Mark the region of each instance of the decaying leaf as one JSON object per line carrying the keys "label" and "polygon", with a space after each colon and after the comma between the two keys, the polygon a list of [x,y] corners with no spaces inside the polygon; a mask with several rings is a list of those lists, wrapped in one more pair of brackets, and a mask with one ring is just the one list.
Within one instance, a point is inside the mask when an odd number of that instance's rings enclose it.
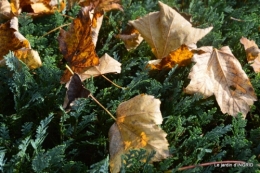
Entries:
{"label": "decaying leaf", "polygon": [[8,0],[0,0],[0,21],[3,19],[10,19],[12,17],[10,3],[9,4]]}
{"label": "decaying leaf", "polygon": [[128,51],[133,49],[137,48],[142,41],[143,41],[143,36],[142,38],[140,34],[132,25],[128,25],[126,29],[127,30],[125,30],[120,34],[119,34],[114,37],[121,39],[124,43],[125,46]]}
{"label": "decaying leaf", "polygon": [[65,4],[64,0],[58,0],[60,1],[54,0],[15,0],[11,0],[10,6],[11,8],[12,13],[17,16],[18,15],[23,12],[27,12],[29,14],[33,16],[36,16],[48,14],[52,14],[56,11],[61,11],[65,9]]}
{"label": "decaying leaf", "polygon": [[240,40],[241,44],[243,44],[246,52],[248,62],[251,63],[252,68],[253,66],[254,71],[258,73],[259,71],[260,73],[260,50],[255,42],[256,41],[250,40],[246,39],[248,38],[242,37]]}
{"label": "decaying leaf", "polygon": [[106,54],[102,56],[99,61],[100,62],[99,65],[91,67],[84,72],[85,73],[80,74],[81,80],[84,81],[86,79],[91,77],[92,75],[93,77],[108,73],[120,73],[121,71],[121,63],[120,63],[111,57],[107,54]]}
{"label": "decaying leaf", "polygon": [[74,73],[74,74],[70,79],[70,80],[66,85],[67,90],[66,95],[64,101],[63,107],[64,109],[68,109],[71,105],[71,104],[75,99],[80,98],[86,98],[90,95],[90,91],[84,87],[81,81],[81,80],[80,76],[76,73]]}
{"label": "decaying leaf", "polygon": [[191,79],[190,84],[186,87],[185,92],[190,94],[198,92],[202,94],[205,98],[210,96],[214,94],[222,112],[230,115],[235,116],[240,112],[244,115],[244,118],[250,109],[250,107],[257,98],[254,91],[249,79],[246,74],[243,70],[239,61],[235,58],[230,49],[226,46],[218,50],[211,47],[204,47],[202,51],[206,52],[199,55],[195,54],[192,59],[196,63],[191,70],[189,77]]}
{"label": "decaying leaf", "polygon": [[168,56],[170,52],[171,52],[179,48],[182,44],[189,45],[195,43],[211,31],[213,27],[211,27],[204,29],[193,28],[189,22],[173,9],[165,4],[159,1],[160,11],[158,12],[153,12],[143,17],[136,20],[130,22],[141,34],[142,36],[152,48],[152,51],[155,55],[157,59],[161,59]]}
{"label": "decaying leaf", "polygon": [[71,9],[71,8],[73,5],[78,4],[82,7],[87,6],[93,6],[95,9],[95,11],[108,11],[116,9],[121,10],[122,10],[122,6],[120,4],[120,0],[67,0],[67,9]]}
{"label": "decaying leaf", "polygon": [[151,69],[155,69],[160,70],[168,68],[168,69],[172,68],[177,64],[180,66],[185,66],[189,64],[190,64],[193,54],[186,45],[181,45],[181,47],[174,51],[170,52],[170,54],[166,57],[162,59],[153,60],[149,61],[149,66]]}
{"label": "decaying leaf", "polygon": [[18,30],[18,21],[17,17],[13,17],[11,20],[1,25],[0,26],[0,41],[1,39],[0,46],[0,57],[1,65],[2,65],[6,64],[3,58],[9,51],[13,51],[16,57],[21,60],[31,69],[37,68],[38,67],[42,65],[42,63],[37,51],[32,50],[29,42]]}
{"label": "decaying leaf", "polygon": [[152,159],[152,161],[159,161],[168,157],[169,156],[168,143],[166,136],[167,135],[158,125],[162,123],[162,116],[160,110],[160,100],[156,99],[153,96],[141,94],[125,102],[121,103],[118,107],[116,112],[117,116],[117,120],[111,127],[109,131],[109,136],[110,168],[111,172],[115,173],[119,172],[121,165],[121,155],[127,153],[131,149],[138,149],[143,148],[150,152],[153,150],[157,151],[155,155]]}
{"label": "decaying leaf", "polygon": [[[88,68],[86,67],[95,66],[99,64],[99,59],[95,51],[95,47],[92,41],[91,32],[91,24],[92,22],[89,15],[89,11],[91,10],[91,7],[83,7],[79,13],[78,17],[74,19],[68,31],[61,29],[58,38],[60,51],[62,52],[63,56],[69,64],[70,68],[75,72],[81,74]],[[66,69],[63,76],[61,80],[61,82],[66,83],[69,79],[71,75],[71,73]]]}
{"label": "decaying leaf", "polygon": [[94,45],[95,47],[98,39],[98,37],[99,31],[101,27],[103,20],[103,12],[94,12],[94,10],[93,10],[88,13],[90,13],[90,17],[92,21],[91,29],[91,33],[92,41]]}

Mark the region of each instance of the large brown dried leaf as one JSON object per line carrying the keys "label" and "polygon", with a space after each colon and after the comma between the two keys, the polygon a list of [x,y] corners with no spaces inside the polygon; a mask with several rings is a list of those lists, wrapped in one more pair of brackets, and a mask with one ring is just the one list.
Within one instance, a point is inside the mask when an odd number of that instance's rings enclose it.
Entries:
{"label": "large brown dried leaf", "polygon": [[120,73],[121,71],[121,63],[120,63],[111,57],[107,54],[106,54],[102,56],[99,61],[100,62],[99,65],[91,67],[84,72],[85,73],[80,74],[81,80],[84,81],[86,79],[92,77],[90,76],[96,77],[94,76],[99,76],[108,73]]}
{"label": "large brown dried leaf", "polygon": [[190,84],[186,87],[185,92],[191,94],[197,92],[203,94],[204,97],[208,97],[214,94],[222,112],[230,115],[235,116],[240,112],[242,113],[244,117],[245,117],[254,101],[257,99],[252,86],[249,79],[246,74],[243,70],[238,60],[234,56],[227,45],[219,50],[208,47],[203,49],[205,53],[198,55],[195,54],[193,57],[193,61],[196,63],[191,70],[189,77],[191,80]]}
{"label": "large brown dried leaf", "polygon": [[189,22],[173,9],[165,4],[159,1],[160,11],[158,12],[153,12],[139,19],[130,22],[141,34],[142,36],[148,43],[151,47],[154,54],[155,54],[156,58],[161,59],[169,55],[170,52],[179,48],[183,44],[187,45],[195,43],[211,31],[213,27],[210,27],[205,29],[201,29],[193,28]]}
{"label": "large brown dried leaf", "polygon": [[248,38],[242,37],[240,40],[240,41],[244,46],[246,53],[248,62],[251,63],[252,68],[253,66],[254,71],[258,73],[259,71],[260,73],[260,50],[255,42],[256,41],[250,40],[246,39]]}
{"label": "large brown dried leaf", "polygon": [[[61,28],[60,33],[58,38],[60,51],[62,52],[63,56],[69,64],[70,68],[75,72],[81,74],[88,68],[86,67],[95,66],[99,64],[99,59],[95,51],[95,47],[92,41],[91,32],[91,24],[92,22],[89,15],[89,11],[91,11],[91,7],[85,7],[83,8],[82,8],[77,18],[74,19],[68,31],[62,30]],[[61,82],[66,83],[69,79],[71,75],[71,73],[66,69],[63,76],[61,80]]]}
{"label": "large brown dried leaf", "polygon": [[157,125],[162,123],[162,116],[160,110],[160,100],[156,99],[152,96],[148,95],[139,95],[125,102],[121,103],[118,107],[116,112],[117,116],[116,122],[111,127],[109,131],[109,136],[110,168],[111,172],[115,173],[119,172],[121,165],[121,155],[127,153],[131,149],[138,149],[143,148],[150,152],[153,150],[157,151],[155,155],[152,159],[152,161],[159,161],[168,157],[169,156],[168,143],[166,136],[167,134]]}
{"label": "large brown dried leaf", "polygon": [[37,68],[38,67],[42,65],[41,60],[37,52],[31,49],[30,43],[29,42],[18,30],[18,19],[14,16],[11,20],[1,25],[0,26],[0,41],[1,39],[0,46],[0,57],[1,65],[4,65],[5,63],[3,56],[7,54],[9,51],[13,51],[16,57],[21,60],[31,69]]}

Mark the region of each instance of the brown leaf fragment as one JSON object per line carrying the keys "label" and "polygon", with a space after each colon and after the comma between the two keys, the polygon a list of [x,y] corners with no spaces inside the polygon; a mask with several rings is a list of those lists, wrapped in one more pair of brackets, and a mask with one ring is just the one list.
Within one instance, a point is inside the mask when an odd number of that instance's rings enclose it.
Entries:
{"label": "brown leaf fragment", "polygon": [[34,69],[39,67],[43,64],[42,63],[37,51],[32,50],[29,42],[18,30],[18,21],[17,17],[13,17],[11,20],[1,25],[0,26],[0,41],[1,39],[0,46],[0,59],[1,63],[0,66],[5,65],[5,61],[3,58],[9,51],[13,51],[15,56],[26,64],[30,69]]}
{"label": "brown leaf fragment", "polygon": [[17,16],[21,13],[23,12],[27,12],[29,14],[33,16],[39,16],[48,14],[52,14],[56,11],[58,11],[60,12],[65,9],[65,4],[64,0],[58,0],[60,1],[54,0],[15,0],[11,0],[10,6],[11,8],[12,13]]}
{"label": "brown leaf fragment", "polygon": [[4,19],[10,19],[12,16],[10,4],[8,1],[9,0],[0,0],[0,21]]}
{"label": "brown leaf fragment", "polygon": [[254,71],[258,73],[259,71],[260,73],[260,50],[255,42],[256,41],[250,40],[246,39],[248,38],[242,37],[240,40],[241,44],[243,44],[245,49],[248,62],[251,63],[252,68],[253,66]]}
{"label": "brown leaf fragment", "polygon": [[[75,72],[81,74],[88,68],[86,67],[95,66],[99,64],[99,59],[95,51],[95,47],[93,41],[92,42],[91,28],[91,24],[92,22],[90,18],[89,13],[92,9],[91,7],[83,7],[79,13],[78,17],[74,19],[68,31],[61,29],[58,37],[59,47],[62,54],[65,59],[69,64],[70,68]],[[61,83],[66,83],[69,79],[71,75],[71,73],[66,69],[61,79]]]}
{"label": "brown leaf fragment", "polygon": [[163,69],[170,69],[174,67],[177,63],[180,66],[185,66],[189,64],[190,64],[193,54],[191,50],[189,50],[188,46],[184,45],[181,46],[181,47],[174,51],[170,52],[170,54],[166,57],[162,59],[152,60],[147,63],[149,63],[149,67],[152,69],[162,70]]}
{"label": "brown leaf fragment", "polygon": [[143,17],[136,20],[130,22],[141,34],[141,35],[147,42],[151,47],[153,52],[157,59],[161,59],[169,55],[170,52],[175,50],[179,48],[182,44],[189,45],[195,43],[211,31],[213,27],[211,27],[204,29],[193,28],[189,22],[173,9],[165,4],[159,1],[160,11],[158,12],[153,12]]}
{"label": "brown leaf fragment", "polygon": [[124,43],[125,46],[128,51],[132,50],[138,47],[141,42],[143,41],[143,37],[141,37],[140,33],[131,25],[129,24],[126,29],[126,30],[123,31],[122,34],[119,34],[114,37],[121,39]]}
{"label": "brown leaf fragment", "polygon": [[92,41],[94,45],[95,47],[98,39],[98,37],[99,31],[101,27],[103,20],[103,12],[95,12],[93,15],[93,17],[91,17],[92,22],[91,31],[91,32]]}
{"label": "brown leaf fragment", "polygon": [[239,61],[235,58],[230,49],[226,46],[219,50],[210,48],[204,49],[206,53],[198,55],[195,54],[192,59],[196,63],[191,70],[189,77],[191,80],[190,84],[186,87],[185,92],[190,94],[197,93],[195,92],[201,93],[204,97],[208,97],[214,94],[222,112],[230,115],[235,116],[240,112],[242,113],[244,117],[245,117],[254,101],[258,100],[249,79],[246,74],[243,70]]}
{"label": "brown leaf fragment", "polygon": [[119,172],[121,165],[121,155],[126,154],[129,150],[134,149],[138,149],[143,148],[149,152],[155,149],[156,153],[152,160],[153,161],[159,161],[168,157],[169,156],[168,143],[166,136],[167,134],[157,125],[162,123],[162,116],[160,110],[160,100],[154,98],[153,96],[141,94],[125,102],[121,103],[118,107],[116,112],[117,116],[117,120],[111,127],[109,131],[109,141],[110,163],[110,171],[113,173]]}
{"label": "brown leaf fragment", "polygon": [[100,58],[99,62],[101,63],[99,65],[91,67],[84,72],[85,73],[80,74],[81,80],[83,81],[87,79],[87,78],[91,78],[91,76],[96,77],[94,76],[99,76],[108,73],[120,73],[121,71],[121,63],[120,63],[111,57],[107,54],[105,54]]}
{"label": "brown leaf fragment", "polygon": [[70,80],[66,85],[67,90],[66,95],[64,101],[63,107],[64,109],[68,109],[71,105],[71,104],[75,99],[80,98],[86,98],[90,95],[90,91],[84,87],[81,81],[80,77],[77,73],[73,73],[75,74],[70,78]]}
{"label": "brown leaf fragment", "polygon": [[120,4],[120,0],[67,0],[67,9],[71,9],[75,4],[79,4],[82,7],[89,6],[93,6],[95,9],[95,11],[106,11],[115,10],[119,10],[123,11],[122,6]]}

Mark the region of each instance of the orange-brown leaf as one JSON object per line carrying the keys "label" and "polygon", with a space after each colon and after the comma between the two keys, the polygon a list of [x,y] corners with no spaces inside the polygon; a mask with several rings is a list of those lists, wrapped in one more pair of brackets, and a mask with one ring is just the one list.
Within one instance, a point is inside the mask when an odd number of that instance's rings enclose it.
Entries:
{"label": "orange-brown leaf", "polygon": [[109,137],[110,167],[111,172],[115,173],[119,172],[121,165],[121,155],[126,154],[129,150],[134,149],[138,149],[143,148],[150,152],[153,150],[157,151],[155,155],[152,159],[152,161],[159,161],[168,157],[169,156],[168,143],[166,136],[167,135],[158,125],[162,123],[162,116],[160,110],[160,100],[154,98],[153,96],[141,94],[129,100],[124,102],[119,105],[116,112],[117,116],[116,122],[111,127],[109,131]]}
{"label": "orange-brown leaf", "polygon": [[0,21],[3,19],[10,19],[12,17],[10,3],[9,4],[8,0],[0,0]]}
{"label": "orange-brown leaf", "polygon": [[[62,30],[61,28],[60,33],[58,38],[60,51],[62,52],[63,56],[73,71],[80,74],[85,71],[87,67],[99,65],[99,59],[95,51],[95,47],[92,41],[91,34],[91,24],[92,22],[89,15],[90,7],[85,7],[83,8],[82,8],[77,18],[74,19],[68,31]],[[69,71],[67,70],[66,70],[61,80],[61,81],[66,83],[69,79],[71,75]]]}
{"label": "orange-brown leaf", "polygon": [[11,5],[10,3],[12,13],[17,16],[18,15],[23,12],[26,12],[33,16],[36,16],[48,14],[52,14],[56,11],[61,11],[65,9],[65,4],[64,0],[57,1],[49,0],[36,0],[32,2],[31,0],[11,0]]}
{"label": "orange-brown leaf", "polygon": [[6,55],[9,51],[13,51],[17,50],[21,48],[30,48],[30,44],[28,40],[18,31],[18,20],[15,16],[12,20],[0,25],[0,60],[2,60],[4,55]]}
{"label": "orange-brown leaf", "polygon": [[248,62],[251,63],[252,68],[253,66],[254,71],[258,73],[259,71],[260,73],[260,50],[255,42],[256,41],[250,40],[246,39],[248,38],[242,37],[240,40],[241,43],[243,44],[245,49]]}
{"label": "orange-brown leaf", "polygon": [[168,69],[172,68],[177,64],[180,66],[185,66],[191,63],[191,59],[193,55],[192,51],[190,51],[188,47],[186,45],[182,45],[181,47],[174,51],[170,52],[170,54],[166,57],[162,59],[151,61],[149,63],[150,68],[153,69],[161,70],[164,69]]}

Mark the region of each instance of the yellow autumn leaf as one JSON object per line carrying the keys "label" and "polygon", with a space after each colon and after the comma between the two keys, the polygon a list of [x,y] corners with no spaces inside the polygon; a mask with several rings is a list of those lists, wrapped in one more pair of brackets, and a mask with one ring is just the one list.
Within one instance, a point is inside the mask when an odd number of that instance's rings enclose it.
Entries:
{"label": "yellow autumn leaf", "polygon": [[160,100],[156,99],[152,96],[142,94],[120,104],[117,109],[116,114],[117,114],[117,118],[116,122],[112,125],[109,131],[109,141],[110,163],[110,169],[112,173],[116,173],[119,172],[121,165],[121,155],[126,154],[129,150],[134,149],[138,149],[143,148],[150,152],[154,150],[157,151],[155,155],[152,159],[152,161],[159,161],[168,157],[169,156],[168,143],[166,136],[167,135],[158,125],[162,123],[162,116],[160,110]]}
{"label": "yellow autumn leaf", "polygon": [[199,55],[195,53],[192,60],[197,63],[192,67],[189,77],[191,80],[189,85],[185,88],[185,92],[190,94],[197,93],[201,93],[205,98],[210,96],[214,94],[218,104],[222,112],[230,115],[235,116],[240,112],[242,113],[244,117],[245,117],[249,110],[251,105],[257,100],[254,90],[250,81],[247,75],[243,70],[239,61],[235,58],[228,46],[220,48],[220,50],[214,49],[211,47],[205,47],[201,49],[206,52]]}

